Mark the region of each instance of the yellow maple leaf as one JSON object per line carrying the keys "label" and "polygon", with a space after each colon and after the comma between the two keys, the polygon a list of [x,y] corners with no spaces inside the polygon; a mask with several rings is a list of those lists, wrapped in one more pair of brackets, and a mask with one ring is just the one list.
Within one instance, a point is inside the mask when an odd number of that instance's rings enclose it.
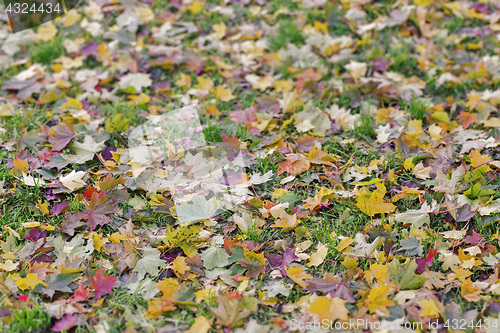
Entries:
{"label": "yellow maple leaf", "polygon": [[104,237],[102,237],[102,234],[94,234],[92,237],[94,245],[95,250],[100,251],[103,245],[109,242],[108,238]]}
{"label": "yellow maple leaf", "polygon": [[44,285],[43,281],[39,279],[37,274],[35,273],[28,273],[25,278],[18,278],[16,282],[17,285],[19,289],[25,290],[29,290],[33,289],[36,285],[40,283]]}
{"label": "yellow maple leaf", "polygon": [[56,35],[58,31],[57,27],[51,22],[48,23],[40,26],[37,31],[36,38],[37,41],[49,41],[53,39]]}
{"label": "yellow maple leaf", "polygon": [[217,86],[215,90],[215,94],[216,98],[222,101],[226,102],[232,100],[236,98],[237,97],[232,94],[231,90],[222,86]]}
{"label": "yellow maple leaf", "polygon": [[199,84],[195,85],[195,88],[207,93],[214,87],[214,85],[213,81],[209,78],[198,77],[197,79]]}
{"label": "yellow maple leaf", "polygon": [[175,82],[176,85],[183,88],[187,88],[191,86],[191,78],[189,75],[182,73],[181,72],[179,79],[176,81]]}
{"label": "yellow maple leaf", "polygon": [[[474,149],[469,155],[471,162],[471,166],[475,168],[476,168],[490,161],[491,159],[488,155],[484,154],[484,155],[481,154],[479,149]],[[488,170],[486,172],[490,170],[488,166]]]}
{"label": "yellow maple leaf", "polygon": [[465,279],[462,284],[461,287],[461,293],[464,298],[469,302],[477,302],[481,300],[480,295],[481,291],[475,288],[475,287],[470,279]]}
{"label": "yellow maple leaf", "polygon": [[65,102],[60,106],[61,110],[65,111],[68,110],[81,110],[83,107],[81,101],[75,99],[70,97],[66,97],[66,102]]}
{"label": "yellow maple leaf", "polygon": [[48,203],[42,203],[42,200],[38,200],[38,206],[37,204],[38,209],[42,212],[43,215],[48,215],[49,213],[48,207]]}
{"label": "yellow maple leaf", "polygon": [[197,317],[196,318],[194,322],[191,326],[186,332],[187,333],[207,333],[211,327],[211,320],[209,320],[205,317],[201,315]]}
{"label": "yellow maple leaf", "polygon": [[337,320],[347,320],[349,313],[345,306],[346,301],[338,297],[331,298],[326,296],[319,296],[316,300],[311,303],[309,308],[309,312],[315,314],[319,316],[321,321],[326,320],[336,321]]}
{"label": "yellow maple leaf", "polygon": [[314,277],[299,267],[295,267],[291,266],[290,267],[286,269],[287,275],[292,280],[299,285],[304,288],[307,287],[308,283],[303,280],[307,279],[311,279]]}
{"label": "yellow maple leaf", "polygon": [[202,11],[204,6],[202,3],[197,0],[195,0],[192,5],[188,8],[186,9],[188,10],[194,15],[195,15]]}
{"label": "yellow maple leaf", "polygon": [[311,255],[309,262],[307,265],[310,266],[318,266],[323,263],[323,262],[326,257],[328,252],[328,248],[324,245],[321,243],[319,243],[317,251]]}
{"label": "yellow maple leaf", "polygon": [[63,26],[64,28],[68,28],[72,26],[81,19],[81,17],[79,13],[75,10],[69,10],[64,16],[62,22],[63,22]]}
{"label": "yellow maple leaf", "polygon": [[391,203],[387,203],[382,200],[386,192],[386,187],[381,183],[376,184],[377,189],[370,194],[370,193],[366,191],[358,195],[356,205],[361,211],[370,216],[373,216],[380,213],[386,213],[394,211],[397,207]]}
{"label": "yellow maple leaf", "polygon": [[225,37],[227,30],[227,28],[223,21],[222,23],[214,24],[212,27],[214,31],[214,35],[213,33],[214,38],[220,40]]}
{"label": "yellow maple leaf", "polygon": [[137,105],[141,105],[146,104],[150,101],[151,97],[144,93],[140,93],[139,95],[129,95],[130,100],[127,104],[132,106]]}
{"label": "yellow maple leaf", "polygon": [[8,272],[11,271],[16,270],[19,265],[19,263],[13,263],[13,261],[11,260],[6,260],[5,263],[0,263],[0,270],[3,270]]}
{"label": "yellow maple leaf", "polygon": [[418,300],[418,304],[422,309],[423,310],[421,314],[422,317],[436,318],[440,316],[440,311],[434,300],[432,299],[430,300],[424,299],[419,301]]}
{"label": "yellow maple leaf", "polygon": [[169,300],[173,301],[173,296],[174,294],[177,290],[179,284],[178,283],[175,279],[171,278],[166,278],[168,279],[161,280],[158,284],[156,288],[161,291],[164,295],[160,298],[163,300]]}
{"label": "yellow maple leaf", "polygon": [[414,0],[414,3],[417,5],[421,6],[426,7],[432,4],[433,0]]}
{"label": "yellow maple leaf", "polygon": [[190,270],[190,268],[186,263],[186,257],[180,256],[178,256],[173,262],[173,268],[175,272],[179,274],[179,276],[181,276],[186,272]]}
{"label": "yellow maple leaf", "polygon": [[370,291],[367,298],[367,303],[370,313],[375,313],[379,311],[388,315],[389,315],[389,310],[385,307],[394,305],[393,301],[388,299],[390,292],[390,287],[387,285],[382,285],[378,286],[374,286]]}

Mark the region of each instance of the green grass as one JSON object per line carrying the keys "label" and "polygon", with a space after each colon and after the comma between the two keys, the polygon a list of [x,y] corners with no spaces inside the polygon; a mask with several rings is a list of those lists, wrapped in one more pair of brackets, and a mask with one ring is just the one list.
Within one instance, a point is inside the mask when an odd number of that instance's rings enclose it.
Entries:
{"label": "green grass", "polygon": [[21,309],[15,311],[11,316],[8,326],[8,332],[13,333],[44,333],[50,331],[51,323],[51,316],[47,312],[44,306],[36,300],[30,301]]}
{"label": "green grass", "polygon": [[305,37],[302,33],[293,22],[284,22],[286,23],[281,23],[276,34],[269,36],[269,47],[272,52],[276,52],[282,48],[285,48],[287,44],[292,43],[299,47],[303,45],[305,41]]}
{"label": "green grass", "polygon": [[64,52],[64,48],[63,44],[64,38],[60,36],[51,41],[41,42],[37,44],[33,47],[29,51],[31,59],[33,63],[39,63],[45,65],[51,65],[55,59],[59,58]]}

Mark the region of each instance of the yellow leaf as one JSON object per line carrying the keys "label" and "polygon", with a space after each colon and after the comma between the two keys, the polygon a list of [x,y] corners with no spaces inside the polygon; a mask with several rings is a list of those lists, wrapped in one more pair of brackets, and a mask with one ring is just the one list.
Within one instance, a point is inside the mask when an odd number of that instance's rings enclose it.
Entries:
{"label": "yellow leaf", "polygon": [[368,306],[370,313],[375,313],[379,311],[388,315],[389,315],[389,310],[385,307],[389,306],[393,306],[394,302],[386,298],[390,295],[390,287],[387,285],[382,285],[380,286],[375,286],[371,289],[367,299],[368,301]]}
{"label": "yellow leaf", "polygon": [[462,295],[467,301],[472,302],[477,302],[481,300],[480,295],[481,291],[475,288],[472,281],[469,279],[465,279],[461,286],[461,293]]}
{"label": "yellow leaf", "polygon": [[162,300],[173,300],[173,296],[176,291],[178,287],[178,283],[175,279],[171,278],[166,278],[168,279],[161,280],[158,284],[156,288],[162,292],[163,293]]}
{"label": "yellow leaf", "polygon": [[191,269],[190,268],[186,263],[186,257],[180,256],[178,256],[173,262],[173,268],[175,272],[179,274],[179,276],[185,275],[183,274]]}
{"label": "yellow leaf", "polygon": [[70,97],[66,97],[66,102],[65,102],[60,106],[61,110],[65,111],[68,110],[81,110],[83,107],[81,101],[74,99]]}
{"label": "yellow leaf", "polygon": [[225,88],[222,86],[217,86],[215,90],[215,96],[220,100],[226,102],[234,99],[236,96],[233,95],[230,89]]}
{"label": "yellow leaf", "polygon": [[195,321],[194,322],[191,326],[186,332],[187,333],[207,333],[211,327],[211,321],[206,318],[205,317],[200,315],[201,316],[196,317]]}
{"label": "yellow leaf", "polygon": [[397,208],[391,203],[387,203],[382,200],[386,192],[386,187],[381,183],[376,184],[377,189],[370,194],[369,192],[362,193],[358,194],[356,206],[363,212],[368,215],[373,216],[380,213],[386,213],[394,211]]}
{"label": "yellow leaf", "polygon": [[421,162],[420,162],[414,167],[413,171],[413,175],[418,178],[421,179],[429,179],[430,177],[430,171],[432,171],[432,167],[424,167],[423,163]]}
{"label": "yellow leaf", "polygon": [[126,104],[134,106],[135,105],[140,105],[147,104],[150,100],[152,98],[144,93],[142,93],[138,95],[131,95],[127,96],[132,100]]}
{"label": "yellow leaf", "polygon": [[17,157],[15,157],[13,161],[14,169],[14,173],[17,175],[27,174],[29,169],[29,164],[27,160],[22,160]]}
{"label": "yellow leaf", "polygon": [[195,85],[195,88],[207,93],[214,87],[213,81],[209,78],[198,77],[197,79],[199,84]]}
{"label": "yellow leaf", "polygon": [[180,74],[180,78],[176,81],[175,82],[176,85],[181,87],[184,88],[189,88],[191,85],[191,78],[189,75],[182,73]]}
{"label": "yellow leaf", "polygon": [[404,168],[409,171],[413,169],[415,165],[413,163],[413,158],[407,158],[404,163]]}
{"label": "yellow leaf", "polygon": [[19,278],[16,282],[17,285],[19,289],[26,290],[30,290],[34,288],[37,284],[41,283],[45,285],[42,280],[39,279],[37,274],[35,273],[30,273],[28,274],[27,274],[26,278]]}
{"label": "yellow leaf", "polygon": [[70,10],[64,15],[63,20],[63,27],[66,28],[73,26],[73,25],[81,19],[80,14],[75,10]]}
{"label": "yellow leaf", "polygon": [[195,0],[191,6],[186,10],[188,10],[194,15],[195,15],[202,11],[204,5],[197,0]]}
{"label": "yellow leaf", "polygon": [[309,308],[309,312],[315,314],[319,315],[321,321],[326,320],[336,321],[337,320],[347,320],[349,313],[345,306],[346,301],[338,297],[331,298],[326,296],[319,296],[316,300],[311,303]]}
{"label": "yellow leaf", "polygon": [[104,237],[103,239],[102,234],[94,234],[92,237],[94,244],[94,248],[99,252],[104,244],[108,243],[109,242],[108,238]]}
{"label": "yellow leaf", "polygon": [[433,0],[414,0],[414,3],[417,5],[421,6],[426,7],[432,4]]}
{"label": "yellow leaf", "polygon": [[328,30],[327,25],[328,24],[324,23],[318,21],[314,21],[314,29],[315,27],[316,31],[320,31],[324,33],[324,34],[328,34]]}
{"label": "yellow leaf", "polygon": [[432,300],[423,299],[423,300],[418,301],[418,305],[422,308],[423,312],[422,310],[421,316],[424,317],[436,318],[439,316],[440,312],[434,300],[430,299]]}
{"label": "yellow leaf", "polygon": [[319,243],[317,251],[311,255],[308,265],[309,266],[318,266],[323,263],[323,262],[327,255],[328,249],[324,244]]}
{"label": "yellow leaf", "polygon": [[307,287],[308,283],[303,280],[305,279],[311,279],[314,277],[299,267],[295,267],[291,266],[287,269],[286,268],[287,276],[299,285],[304,288]]}
{"label": "yellow leaf", "polygon": [[109,236],[108,235],[108,240],[109,240],[114,244],[120,243],[123,240],[127,239],[128,237],[127,235],[121,234],[117,232],[116,232]]}
{"label": "yellow leaf", "polygon": [[[469,156],[471,161],[471,166],[475,168],[476,168],[490,161],[491,160],[490,156],[481,154],[479,149],[476,149],[471,152],[470,152]],[[488,166],[488,170],[489,172],[489,168]]]}
{"label": "yellow leaf", "polygon": [[341,240],[339,244],[337,246],[337,250],[338,248],[339,252],[342,252],[354,242],[354,239],[352,238],[347,238],[342,240]]}
{"label": "yellow leaf", "polygon": [[51,22],[48,23],[41,26],[39,26],[37,31],[36,38],[37,41],[49,41],[53,39],[56,35],[58,31],[57,27]]}
{"label": "yellow leaf", "polygon": [[146,24],[154,19],[154,14],[152,10],[148,7],[144,7],[140,6],[135,8],[134,11],[135,12],[143,19]]}
{"label": "yellow leaf", "polygon": [[225,37],[227,30],[227,28],[223,21],[222,23],[214,24],[212,27],[214,31],[214,35],[213,33],[214,38],[219,40]]}
{"label": "yellow leaf", "polygon": [[38,200],[38,206],[39,210],[44,214],[42,215],[48,215],[50,213],[48,209],[48,203],[42,203],[42,201],[40,200]]}

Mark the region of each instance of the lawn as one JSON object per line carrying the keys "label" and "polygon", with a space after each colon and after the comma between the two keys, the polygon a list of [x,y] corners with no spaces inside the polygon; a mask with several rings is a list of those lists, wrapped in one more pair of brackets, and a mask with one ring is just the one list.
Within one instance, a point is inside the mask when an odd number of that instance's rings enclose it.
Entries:
{"label": "lawn", "polygon": [[0,11],[0,306],[1,332],[292,332],[332,328],[355,332],[412,327],[407,332],[500,332],[500,135],[500,6],[497,1],[409,1],[243,0],[123,1],[85,1],[64,16],[32,29],[11,33],[5,10]]}

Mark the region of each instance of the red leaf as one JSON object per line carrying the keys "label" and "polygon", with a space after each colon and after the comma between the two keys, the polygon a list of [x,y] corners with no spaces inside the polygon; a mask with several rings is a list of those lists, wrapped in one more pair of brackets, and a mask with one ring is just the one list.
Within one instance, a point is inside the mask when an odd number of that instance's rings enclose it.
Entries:
{"label": "red leaf", "polygon": [[93,230],[99,225],[104,225],[111,222],[111,218],[106,215],[110,214],[117,213],[121,210],[115,206],[114,200],[106,196],[105,190],[100,192],[94,191],[91,196],[91,200],[87,203],[83,203],[86,207],[84,211],[82,212],[84,216],[83,218],[87,220],[87,225]]}
{"label": "red leaf", "polygon": [[69,303],[75,303],[83,301],[87,298],[89,293],[89,289],[85,287],[84,287],[82,283],[79,283],[79,287],[75,292],[68,300]]}
{"label": "red leaf", "polygon": [[59,151],[65,148],[68,143],[76,136],[73,125],[64,123],[63,123],[56,126],[52,127],[49,133],[49,137],[48,141],[53,144],[52,149],[54,151]]}
{"label": "red leaf", "polygon": [[95,291],[95,295],[98,299],[107,294],[113,295],[112,289],[118,277],[110,276],[105,276],[103,268],[99,268],[94,276],[90,276],[89,279],[91,282],[90,288],[93,288]]}

